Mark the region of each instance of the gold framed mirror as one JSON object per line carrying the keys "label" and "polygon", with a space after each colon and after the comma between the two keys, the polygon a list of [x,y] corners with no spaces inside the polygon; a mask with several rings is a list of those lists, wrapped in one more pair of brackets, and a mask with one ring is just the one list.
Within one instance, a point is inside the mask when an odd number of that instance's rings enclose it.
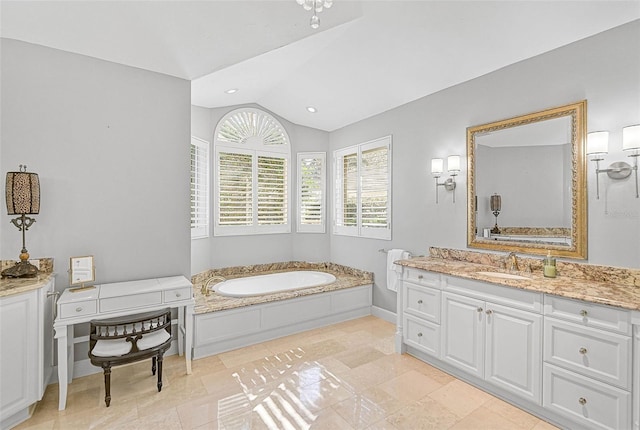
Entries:
{"label": "gold framed mirror", "polygon": [[555,256],[587,259],[587,222],[586,143],[586,99],[580,102],[467,128],[468,197],[467,208],[467,247],[531,254],[546,255],[549,250]]}

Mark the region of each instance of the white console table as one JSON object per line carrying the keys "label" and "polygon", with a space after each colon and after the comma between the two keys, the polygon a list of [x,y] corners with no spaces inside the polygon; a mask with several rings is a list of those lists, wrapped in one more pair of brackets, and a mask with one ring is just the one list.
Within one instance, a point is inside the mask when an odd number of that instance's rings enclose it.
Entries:
{"label": "white console table", "polygon": [[67,386],[73,379],[74,351],[73,345],[75,324],[85,323],[93,319],[103,319],[141,313],[169,307],[178,309],[178,352],[185,355],[187,374],[191,374],[191,358],[192,352],[194,299],[192,285],[184,276],[169,277],[98,285],[94,288],[78,290],[66,289],[59,298],[57,304],[57,316],[54,322],[55,337],[58,348],[59,411],[66,408]]}

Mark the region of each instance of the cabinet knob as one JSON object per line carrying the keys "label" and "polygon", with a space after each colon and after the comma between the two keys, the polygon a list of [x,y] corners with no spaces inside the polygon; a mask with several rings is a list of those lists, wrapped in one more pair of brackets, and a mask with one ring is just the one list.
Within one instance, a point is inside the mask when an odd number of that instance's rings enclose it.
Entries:
{"label": "cabinet knob", "polygon": [[423,300],[421,299],[417,301],[418,304],[422,304],[423,302]]}
{"label": "cabinet knob", "polygon": [[493,311],[492,310],[488,310],[485,312],[487,315],[491,315]]}
{"label": "cabinet knob", "polygon": [[179,298],[180,296],[181,298],[181,293],[179,292],[178,292],[174,295]]}
{"label": "cabinet knob", "polygon": [[581,397],[582,398],[579,398],[578,402],[580,403],[578,404],[584,405],[588,402],[587,401],[585,398]]}
{"label": "cabinet knob", "polygon": [[478,314],[479,313],[483,312],[483,308],[482,307],[478,307],[477,310]]}
{"label": "cabinet knob", "polygon": [[587,311],[583,309],[583,310],[580,311],[580,315],[583,317],[586,317],[588,313]]}
{"label": "cabinet knob", "polygon": [[83,309],[82,307],[78,307],[74,310],[77,312],[81,312]]}
{"label": "cabinet knob", "polygon": [[582,346],[579,350],[579,352],[580,354],[585,355],[587,353],[587,349],[583,347]]}
{"label": "cabinet knob", "polygon": [[422,337],[423,335],[420,331],[417,335],[418,337]]}
{"label": "cabinet knob", "polygon": [[422,275],[418,275],[418,279],[421,280],[422,280],[424,276]]}

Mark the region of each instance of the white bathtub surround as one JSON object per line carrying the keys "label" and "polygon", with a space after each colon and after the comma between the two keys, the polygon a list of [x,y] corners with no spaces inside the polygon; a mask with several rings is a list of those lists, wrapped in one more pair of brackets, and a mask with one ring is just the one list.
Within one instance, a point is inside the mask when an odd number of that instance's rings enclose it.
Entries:
{"label": "white bathtub surround", "polygon": [[401,278],[402,270],[402,266],[394,264],[395,261],[401,260],[405,259],[410,258],[410,254],[406,251],[402,249],[392,249],[387,252],[387,289],[397,292],[398,288],[398,284]]}
{"label": "white bathtub surround", "polygon": [[215,292],[223,296],[232,297],[242,297],[259,296],[263,295],[303,289],[308,288],[324,286],[335,282],[337,278],[332,274],[324,272],[304,271],[293,271],[246,277],[227,280],[215,285]]}
{"label": "white bathtub surround", "polygon": [[[203,357],[299,332],[371,314],[373,275],[369,273],[331,263],[314,263],[292,262],[255,266],[251,267],[275,269],[264,272],[250,271],[247,267],[218,269],[205,272],[206,276],[201,274],[194,276],[194,295],[196,299],[194,343],[194,358]],[[239,297],[227,297],[214,293],[206,297],[201,294],[200,287],[207,277],[214,274],[235,279],[251,276],[305,270],[311,269],[321,271],[336,277],[335,282],[324,285],[257,296]]]}

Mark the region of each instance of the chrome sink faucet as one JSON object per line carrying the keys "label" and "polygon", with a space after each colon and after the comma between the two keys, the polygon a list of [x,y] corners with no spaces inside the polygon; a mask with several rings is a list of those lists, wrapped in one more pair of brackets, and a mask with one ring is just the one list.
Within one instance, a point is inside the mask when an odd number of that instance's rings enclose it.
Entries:
{"label": "chrome sink faucet", "polygon": [[516,253],[514,252],[510,252],[505,258],[505,268],[510,272],[520,271],[519,270],[518,263]]}

